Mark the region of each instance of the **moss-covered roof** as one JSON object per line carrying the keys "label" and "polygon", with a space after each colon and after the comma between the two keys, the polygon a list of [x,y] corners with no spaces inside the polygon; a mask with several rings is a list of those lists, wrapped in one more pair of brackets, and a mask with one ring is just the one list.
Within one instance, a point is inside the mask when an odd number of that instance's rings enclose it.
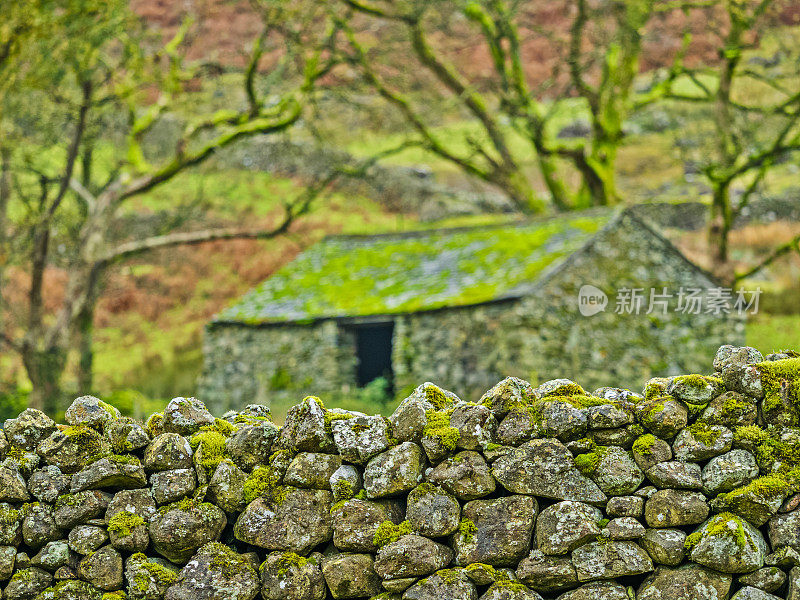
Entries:
{"label": "moss-covered roof", "polygon": [[306,251],[215,317],[213,321],[252,324],[406,313],[438,308],[469,305],[522,295],[544,270],[579,249],[609,220],[611,214],[584,215],[470,228],[444,229],[372,236],[336,236],[327,238]]}

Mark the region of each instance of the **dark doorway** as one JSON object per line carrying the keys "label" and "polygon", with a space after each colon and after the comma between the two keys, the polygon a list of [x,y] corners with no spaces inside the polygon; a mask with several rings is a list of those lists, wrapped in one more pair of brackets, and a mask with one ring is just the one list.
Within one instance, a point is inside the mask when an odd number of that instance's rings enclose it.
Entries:
{"label": "dark doorway", "polygon": [[394,324],[390,323],[361,325],[355,327],[356,341],[356,350],[358,362],[357,371],[357,382],[359,386],[364,386],[379,377],[385,377],[391,390],[392,382],[392,341]]}

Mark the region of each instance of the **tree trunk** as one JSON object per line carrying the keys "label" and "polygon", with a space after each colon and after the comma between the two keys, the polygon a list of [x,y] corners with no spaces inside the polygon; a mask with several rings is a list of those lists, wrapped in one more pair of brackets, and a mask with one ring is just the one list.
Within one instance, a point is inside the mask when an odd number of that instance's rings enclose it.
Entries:
{"label": "tree trunk", "polygon": [[93,345],[92,341],[93,331],[94,303],[88,303],[78,316],[75,323],[77,342],[77,346],[79,355],[78,362],[78,371],[77,375],[78,391],[81,394],[88,394],[92,392],[93,386]]}
{"label": "tree trunk", "polygon": [[733,266],[729,257],[729,238],[733,223],[733,215],[731,211],[730,196],[730,183],[724,182],[712,182],[712,197],[707,234],[711,260],[711,270],[723,283],[732,283],[735,277]]}
{"label": "tree trunk", "polygon": [[66,365],[66,350],[59,348],[52,347],[44,350],[23,350],[23,362],[28,376],[33,386],[30,398],[30,406],[41,410],[54,417],[61,407],[63,398],[60,382]]}

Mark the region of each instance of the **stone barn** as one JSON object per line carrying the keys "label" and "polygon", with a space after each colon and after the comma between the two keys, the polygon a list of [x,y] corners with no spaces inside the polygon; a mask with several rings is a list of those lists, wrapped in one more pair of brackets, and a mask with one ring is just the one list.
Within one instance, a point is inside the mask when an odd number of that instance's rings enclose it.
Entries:
{"label": "stone barn", "polygon": [[[204,343],[204,367],[199,394],[217,413],[255,401],[267,402],[277,394],[350,394],[379,376],[387,379],[394,395],[403,395],[420,381],[431,380],[472,400],[509,374],[533,381],[569,376],[589,389],[606,385],[635,384],[651,376],[708,370],[707,358],[722,344],[743,342],[744,320],[734,309],[733,299],[720,309],[721,288],[709,274],[687,260],[673,244],[630,210],[581,213],[495,225],[372,235],[344,235],[325,238],[216,316],[207,326]],[[705,306],[687,299],[709,299]]]}

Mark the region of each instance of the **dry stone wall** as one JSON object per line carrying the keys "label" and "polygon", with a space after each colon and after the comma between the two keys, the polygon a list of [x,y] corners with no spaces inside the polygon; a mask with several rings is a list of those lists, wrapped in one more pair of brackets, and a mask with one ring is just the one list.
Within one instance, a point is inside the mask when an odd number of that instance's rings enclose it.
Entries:
{"label": "dry stone wall", "polygon": [[589,393],[570,379],[552,380],[535,387],[515,377],[501,381],[476,402],[466,402],[431,383],[422,384],[387,418],[329,409],[311,396],[291,409],[282,428],[272,422],[268,407],[254,404],[216,419],[198,399],[177,398],[143,424],[121,416],[114,408],[88,395],[73,401],[61,426],[33,408],[5,422],[0,444],[0,597],[10,600],[254,600],[312,600],[358,598],[400,600],[800,600],[800,355],[789,351],[764,357],[750,347],[721,346],[708,373],[650,379],[641,392],[604,387]]}

